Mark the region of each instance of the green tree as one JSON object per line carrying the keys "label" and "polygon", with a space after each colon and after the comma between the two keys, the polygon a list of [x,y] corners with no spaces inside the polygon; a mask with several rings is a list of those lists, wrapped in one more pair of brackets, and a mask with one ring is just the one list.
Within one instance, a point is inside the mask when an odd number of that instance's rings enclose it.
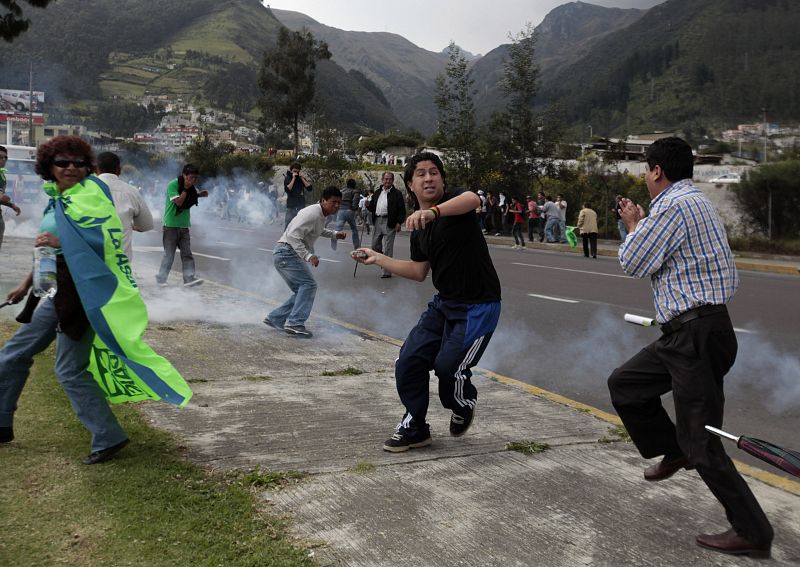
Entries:
{"label": "green tree", "polygon": [[551,156],[561,135],[560,119],[556,110],[551,108],[538,114],[534,109],[534,102],[538,89],[539,70],[535,58],[536,37],[532,26],[528,23],[526,28],[512,38],[508,50],[508,57],[504,64],[504,75],[500,85],[507,102],[505,110],[494,115],[483,131],[487,139],[481,144],[487,152],[480,155],[479,175],[483,176],[485,171],[496,169],[502,174],[502,182],[500,186],[512,195],[524,196],[532,186],[532,182],[553,169]]}
{"label": "green tree", "polygon": [[185,153],[186,163],[190,163],[198,167],[200,174],[204,177],[216,177],[220,169],[220,161],[223,155],[230,153],[233,149],[231,145],[225,144],[216,145],[205,135],[201,135],[186,147]]}
{"label": "green tree", "polygon": [[281,27],[276,45],[266,50],[259,73],[258,82],[261,93],[260,105],[264,122],[265,130],[285,128],[291,128],[293,133],[295,155],[299,148],[299,122],[312,106],[315,92],[316,61],[330,59],[331,54],[326,43],[316,41],[309,30],[291,31]]}
{"label": "green tree", "polygon": [[[800,160],[794,159],[765,165],[752,170],[743,182],[732,186],[741,215],[760,230],[767,234],[771,221],[771,235],[773,239],[797,238],[800,233]],[[770,207],[772,212],[770,222]]]}
{"label": "green tree", "polygon": [[477,131],[474,102],[474,82],[465,57],[458,46],[451,42],[447,49],[448,61],[444,72],[436,77],[434,101],[438,110],[438,132],[443,138],[446,148],[445,159],[455,182],[465,184],[472,189],[477,189],[478,182],[470,163],[475,148]]}
{"label": "green tree", "polygon": [[[0,0],[0,6],[6,9],[6,13],[0,16],[0,37],[7,42],[10,42],[23,33],[28,30],[31,23],[29,19],[24,17],[21,5],[22,0]],[[23,0],[32,7],[41,8],[45,8],[53,0]]]}

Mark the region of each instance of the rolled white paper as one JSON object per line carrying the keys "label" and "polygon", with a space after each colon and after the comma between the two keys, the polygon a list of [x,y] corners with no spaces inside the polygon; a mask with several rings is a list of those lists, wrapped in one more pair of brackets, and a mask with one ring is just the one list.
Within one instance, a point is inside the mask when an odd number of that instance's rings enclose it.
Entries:
{"label": "rolled white paper", "polygon": [[626,313],[624,316],[624,320],[627,322],[647,327],[656,325],[655,319],[640,316],[632,314]]}

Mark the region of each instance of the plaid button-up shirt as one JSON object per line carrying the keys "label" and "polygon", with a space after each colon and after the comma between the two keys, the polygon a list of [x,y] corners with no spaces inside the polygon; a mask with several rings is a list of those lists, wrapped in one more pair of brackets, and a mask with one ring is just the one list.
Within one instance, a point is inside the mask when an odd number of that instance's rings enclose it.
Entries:
{"label": "plaid button-up shirt", "polygon": [[710,202],[689,179],[674,183],[651,201],[650,214],[639,222],[635,230],[629,234],[619,249],[619,260],[626,274],[641,278],[650,276],[658,322],[662,324],[690,309],[703,305],[726,304],[735,293],[739,280],[722,221]]}

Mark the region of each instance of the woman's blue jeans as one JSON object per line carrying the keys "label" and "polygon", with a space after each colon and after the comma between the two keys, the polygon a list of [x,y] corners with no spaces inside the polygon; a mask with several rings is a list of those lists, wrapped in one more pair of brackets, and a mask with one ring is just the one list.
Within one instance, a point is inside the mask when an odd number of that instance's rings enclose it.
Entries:
{"label": "woman's blue jeans", "polygon": [[90,327],[78,342],[56,330],[58,322],[54,304],[51,299],[43,299],[34,313],[31,322],[22,326],[0,351],[0,427],[11,427],[17,403],[28,377],[34,356],[44,350],[56,339],[55,373],[77,416],[92,436],[91,452],[102,450],[113,446],[125,440],[127,436],[111,410],[101,389],[87,369],[94,333]]}

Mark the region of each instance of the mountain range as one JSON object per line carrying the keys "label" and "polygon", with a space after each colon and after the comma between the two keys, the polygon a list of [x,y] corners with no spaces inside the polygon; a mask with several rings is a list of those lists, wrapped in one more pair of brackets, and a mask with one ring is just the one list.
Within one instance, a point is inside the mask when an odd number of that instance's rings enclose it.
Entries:
{"label": "mountain range", "polygon": [[[98,101],[112,99],[139,101],[146,94],[177,94],[198,103],[236,107],[256,119],[254,78],[265,48],[274,45],[281,24],[293,29],[308,28],[317,38],[328,43],[333,58],[318,64],[319,104],[315,115],[329,124],[358,131],[418,131],[428,135],[435,129],[434,82],[446,66],[446,55],[422,49],[395,33],[346,31],[326,26],[301,13],[266,8],[257,0],[161,0],[156,11],[148,0],[61,0],[44,10],[31,11],[32,29],[4,49],[0,66],[1,88],[26,89],[31,63],[34,71],[34,89],[46,91],[48,110],[79,117],[90,116]],[[536,54],[541,73],[537,106],[557,104],[576,138],[582,138],[590,125],[597,134],[621,134],[655,129],[699,131],[758,119],[766,106],[772,121],[800,121],[800,77],[794,71],[800,58],[800,1],[796,0],[669,0],[648,10],[605,8],[582,2],[569,2],[551,11],[537,27]],[[508,46],[502,45],[480,57],[469,57],[479,114],[484,117],[504,106],[499,87]]]}

